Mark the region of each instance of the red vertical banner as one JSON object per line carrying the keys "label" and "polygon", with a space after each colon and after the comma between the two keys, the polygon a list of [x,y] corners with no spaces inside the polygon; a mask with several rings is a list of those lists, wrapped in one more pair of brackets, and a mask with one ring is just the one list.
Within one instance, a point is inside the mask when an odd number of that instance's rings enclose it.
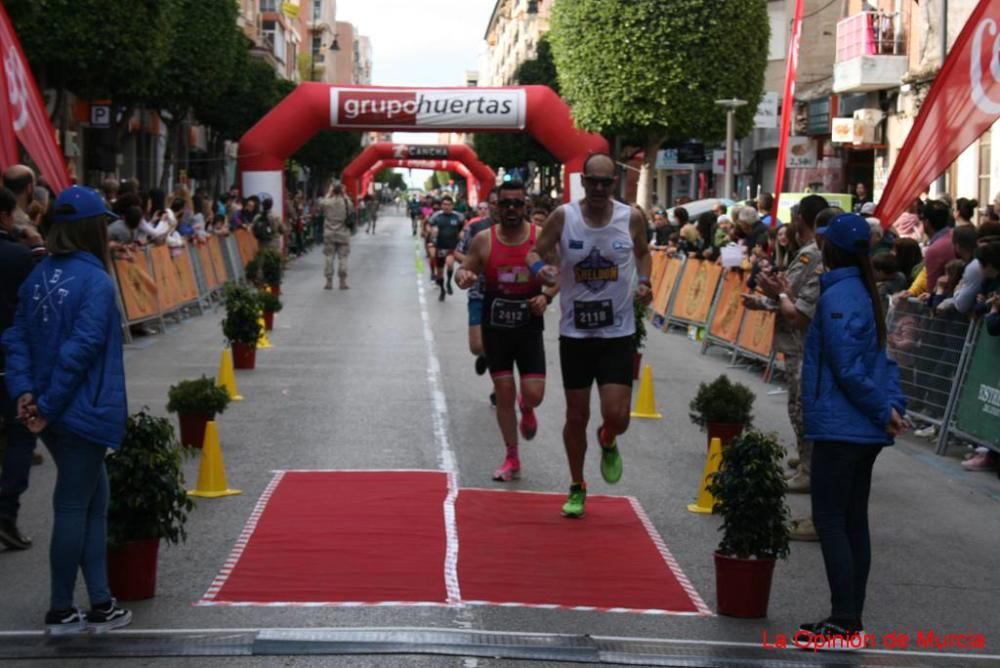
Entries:
{"label": "red vertical banner", "polygon": [[780,131],[780,137],[775,182],[773,207],[771,213],[772,225],[777,225],[779,201],[783,187],[786,161],[794,103],[795,83],[797,71],[803,9],[803,0],[796,0],[794,16],[786,61],[785,87],[782,101]]}
{"label": "red vertical banner", "polygon": [[2,63],[0,70],[0,143],[0,162],[5,167],[18,161],[17,147],[10,141],[15,135],[52,188],[58,192],[70,185],[70,179],[63,156],[55,140],[55,131],[50,121],[40,94],[15,32],[2,3],[0,3],[0,59]]}
{"label": "red vertical banner", "polygon": [[982,0],[971,14],[947,56],[893,165],[875,214],[885,226],[890,225],[959,155],[1000,118],[1000,3],[996,0]]}

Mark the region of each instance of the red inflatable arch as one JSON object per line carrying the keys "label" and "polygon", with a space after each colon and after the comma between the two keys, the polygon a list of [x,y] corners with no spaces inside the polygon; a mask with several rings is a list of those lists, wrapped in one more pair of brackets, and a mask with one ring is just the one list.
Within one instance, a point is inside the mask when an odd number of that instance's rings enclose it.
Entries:
{"label": "red inflatable arch", "polygon": [[479,160],[474,150],[466,144],[438,145],[410,145],[381,142],[368,145],[343,171],[341,177],[346,195],[356,199],[368,190],[364,188],[358,189],[358,180],[372,165],[381,160],[436,159],[464,164],[475,176],[480,186],[487,189],[486,193],[479,192],[483,199],[496,182],[496,174],[489,166]]}
{"label": "red inflatable arch", "polygon": [[385,159],[377,162],[368,169],[362,177],[360,194],[368,193],[375,176],[382,170],[399,167],[403,168],[424,169],[439,171],[454,171],[466,179],[469,204],[474,207],[479,201],[485,200],[495,180],[495,176],[485,184],[479,181],[466,165],[460,162],[449,160],[408,159],[401,160],[393,159]]}
{"label": "red inflatable arch", "polygon": [[[546,86],[490,88],[465,87],[447,88],[404,88],[331,85],[307,81],[301,84],[242,137],[239,144],[238,166],[241,173],[243,192],[283,192],[282,172],[286,159],[316,134],[325,130],[435,132],[528,132],[565,166],[564,197],[568,200],[582,195],[579,177],[584,160],[591,153],[608,150],[607,141],[599,135],[580,131],[574,127],[569,108],[557,94]],[[282,213],[284,197],[275,197],[275,209]]]}

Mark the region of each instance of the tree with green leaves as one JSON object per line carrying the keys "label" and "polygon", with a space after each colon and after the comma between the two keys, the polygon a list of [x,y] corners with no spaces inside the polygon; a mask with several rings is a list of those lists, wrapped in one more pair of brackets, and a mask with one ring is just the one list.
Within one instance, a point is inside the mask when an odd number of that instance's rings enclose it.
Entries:
{"label": "tree with green leaves", "polygon": [[292,160],[310,169],[310,190],[314,192],[322,189],[332,176],[340,173],[361,150],[361,133],[329,130],[319,133],[313,137],[292,156]]}
{"label": "tree with green leaves", "polygon": [[376,175],[374,181],[385,185],[389,190],[407,190],[407,185],[405,179],[397,170],[383,170]]}
{"label": "tree with green leaves", "polygon": [[665,140],[721,140],[725,133],[725,113],[714,100],[735,97],[750,102],[735,113],[737,133],[744,136],[752,128],[752,119],[762,94],[770,31],[765,0],[591,0],[576,0],[553,5],[550,36],[561,92],[571,108],[577,125],[583,129],[639,141],[646,151],[639,186],[638,204],[648,208],[652,198],[651,180],[657,152]]}

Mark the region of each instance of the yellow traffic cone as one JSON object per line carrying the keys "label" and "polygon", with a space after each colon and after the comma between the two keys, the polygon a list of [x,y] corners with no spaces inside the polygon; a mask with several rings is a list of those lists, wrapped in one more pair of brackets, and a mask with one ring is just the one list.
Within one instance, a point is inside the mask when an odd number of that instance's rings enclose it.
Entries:
{"label": "yellow traffic cone", "polygon": [[688,504],[687,509],[692,513],[711,514],[713,511],[715,500],[713,496],[707,489],[711,476],[718,471],[720,465],[722,445],[720,438],[712,438],[704,467],[703,475],[701,479],[696,503]]}
{"label": "yellow traffic cone", "polygon": [[229,489],[215,421],[209,421],[206,426],[204,441],[201,456],[198,480],[196,489],[187,491],[190,496],[209,498],[214,498],[231,495],[242,494],[240,490]]}
{"label": "yellow traffic cone", "polygon": [[652,375],[652,369],[650,365],[646,365],[643,372],[635,410],[630,415],[637,418],[662,419],[662,415],[656,408]]}
{"label": "yellow traffic cone", "polygon": [[267,349],[272,347],[266,334],[266,329],[262,313],[258,319],[260,330],[260,332],[257,344],[257,349]]}
{"label": "yellow traffic cone", "polygon": [[219,372],[216,381],[217,385],[225,388],[229,395],[231,401],[242,401],[244,397],[239,394],[235,379],[233,358],[231,349],[228,347],[223,350],[220,362]]}

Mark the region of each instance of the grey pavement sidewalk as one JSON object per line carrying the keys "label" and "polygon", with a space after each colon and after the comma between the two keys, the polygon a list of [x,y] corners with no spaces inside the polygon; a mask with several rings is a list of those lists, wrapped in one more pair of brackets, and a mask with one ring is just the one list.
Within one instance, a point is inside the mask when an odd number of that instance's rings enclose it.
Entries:
{"label": "grey pavement sidewalk", "polygon": [[[386,216],[378,235],[353,238],[350,291],[322,291],[322,254],[316,249],[290,264],[283,290],[284,310],[277,316],[272,349],[259,352],[257,370],[236,374],[244,400],[219,417],[219,427],[230,485],[244,490],[241,496],[199,501],[189,520],[187,543],[161,549],[158,593],[154,599],[133,604],[136,629],[417,626],[759,643],[763,633],[791,632],[801,622],[819,619],[828,613],[825,577],[818,544],[794,543],[790,558],[777,564],[768,619],[750,620],[500,608],[228,608],[195,606],[225,561],[274,469],[438,468],[439,452],[434,438],[417,280],[429,288],[427,308],[449,412],[448,434],[464,487],[491,487],[489,475],[503,456],[489,400],[488,378],[475,377],[467,348],[465,297],[460,291],[440,304],[425,274],[415,278],[415,248],[406,218]],[[885,450],[876,464],[871,502],[873,561],[866,615],[867,628],[877,634],[893,632],[985,633],[989,652],[1000,650],[1000,578],[995,567],[1000,523],[1000,483],[994,474],[964,472],[958,456],[935,457],[928,443],[906,438],[899,446]],[[620,442],[626,467],[622,482],[613,488],[601,482],[593,457],[587,463],[591,492],[636,496],[702,598],[714,609],[715,593],[712,553],[718,543],[718,518],[692,515],[685,508],[695,495],[705,456],[705,437],[687,418],[687,406],[699,382],[724,372],[757,391],[756,424],[792,442],[782,395],[772,395],[756,373],[727,368],[728,358],[716,352],[701,356],[697,345],[682,334],[650,332],[645,360],[653,366],[656,398],[664,420],[635,422]],[[167,386],[181,379],[216,373],[223,344],[220,309],[170,327],[168,333],[141,340],[125,351],[131,411],[147,404],[155,414],[165,414]],[[0,553],[0,630],[38,630],[48,598],[47,535],[51,526],[50,498],[55,472],[51,460],[33,470],[31,487],[23,498],[22,526],[37,544],[29,551]],[[563,400],[560,383],[555,314],[547,316],[548,393],[538,412],[540,427],[536,440],[522,447],[523,478],[511,488],[563,492],[568,484],[561,438]],[[808,509],[807,495],[788,497],[794,514]],[[197,460],[184,464],[191,484],[197,475]]]}

